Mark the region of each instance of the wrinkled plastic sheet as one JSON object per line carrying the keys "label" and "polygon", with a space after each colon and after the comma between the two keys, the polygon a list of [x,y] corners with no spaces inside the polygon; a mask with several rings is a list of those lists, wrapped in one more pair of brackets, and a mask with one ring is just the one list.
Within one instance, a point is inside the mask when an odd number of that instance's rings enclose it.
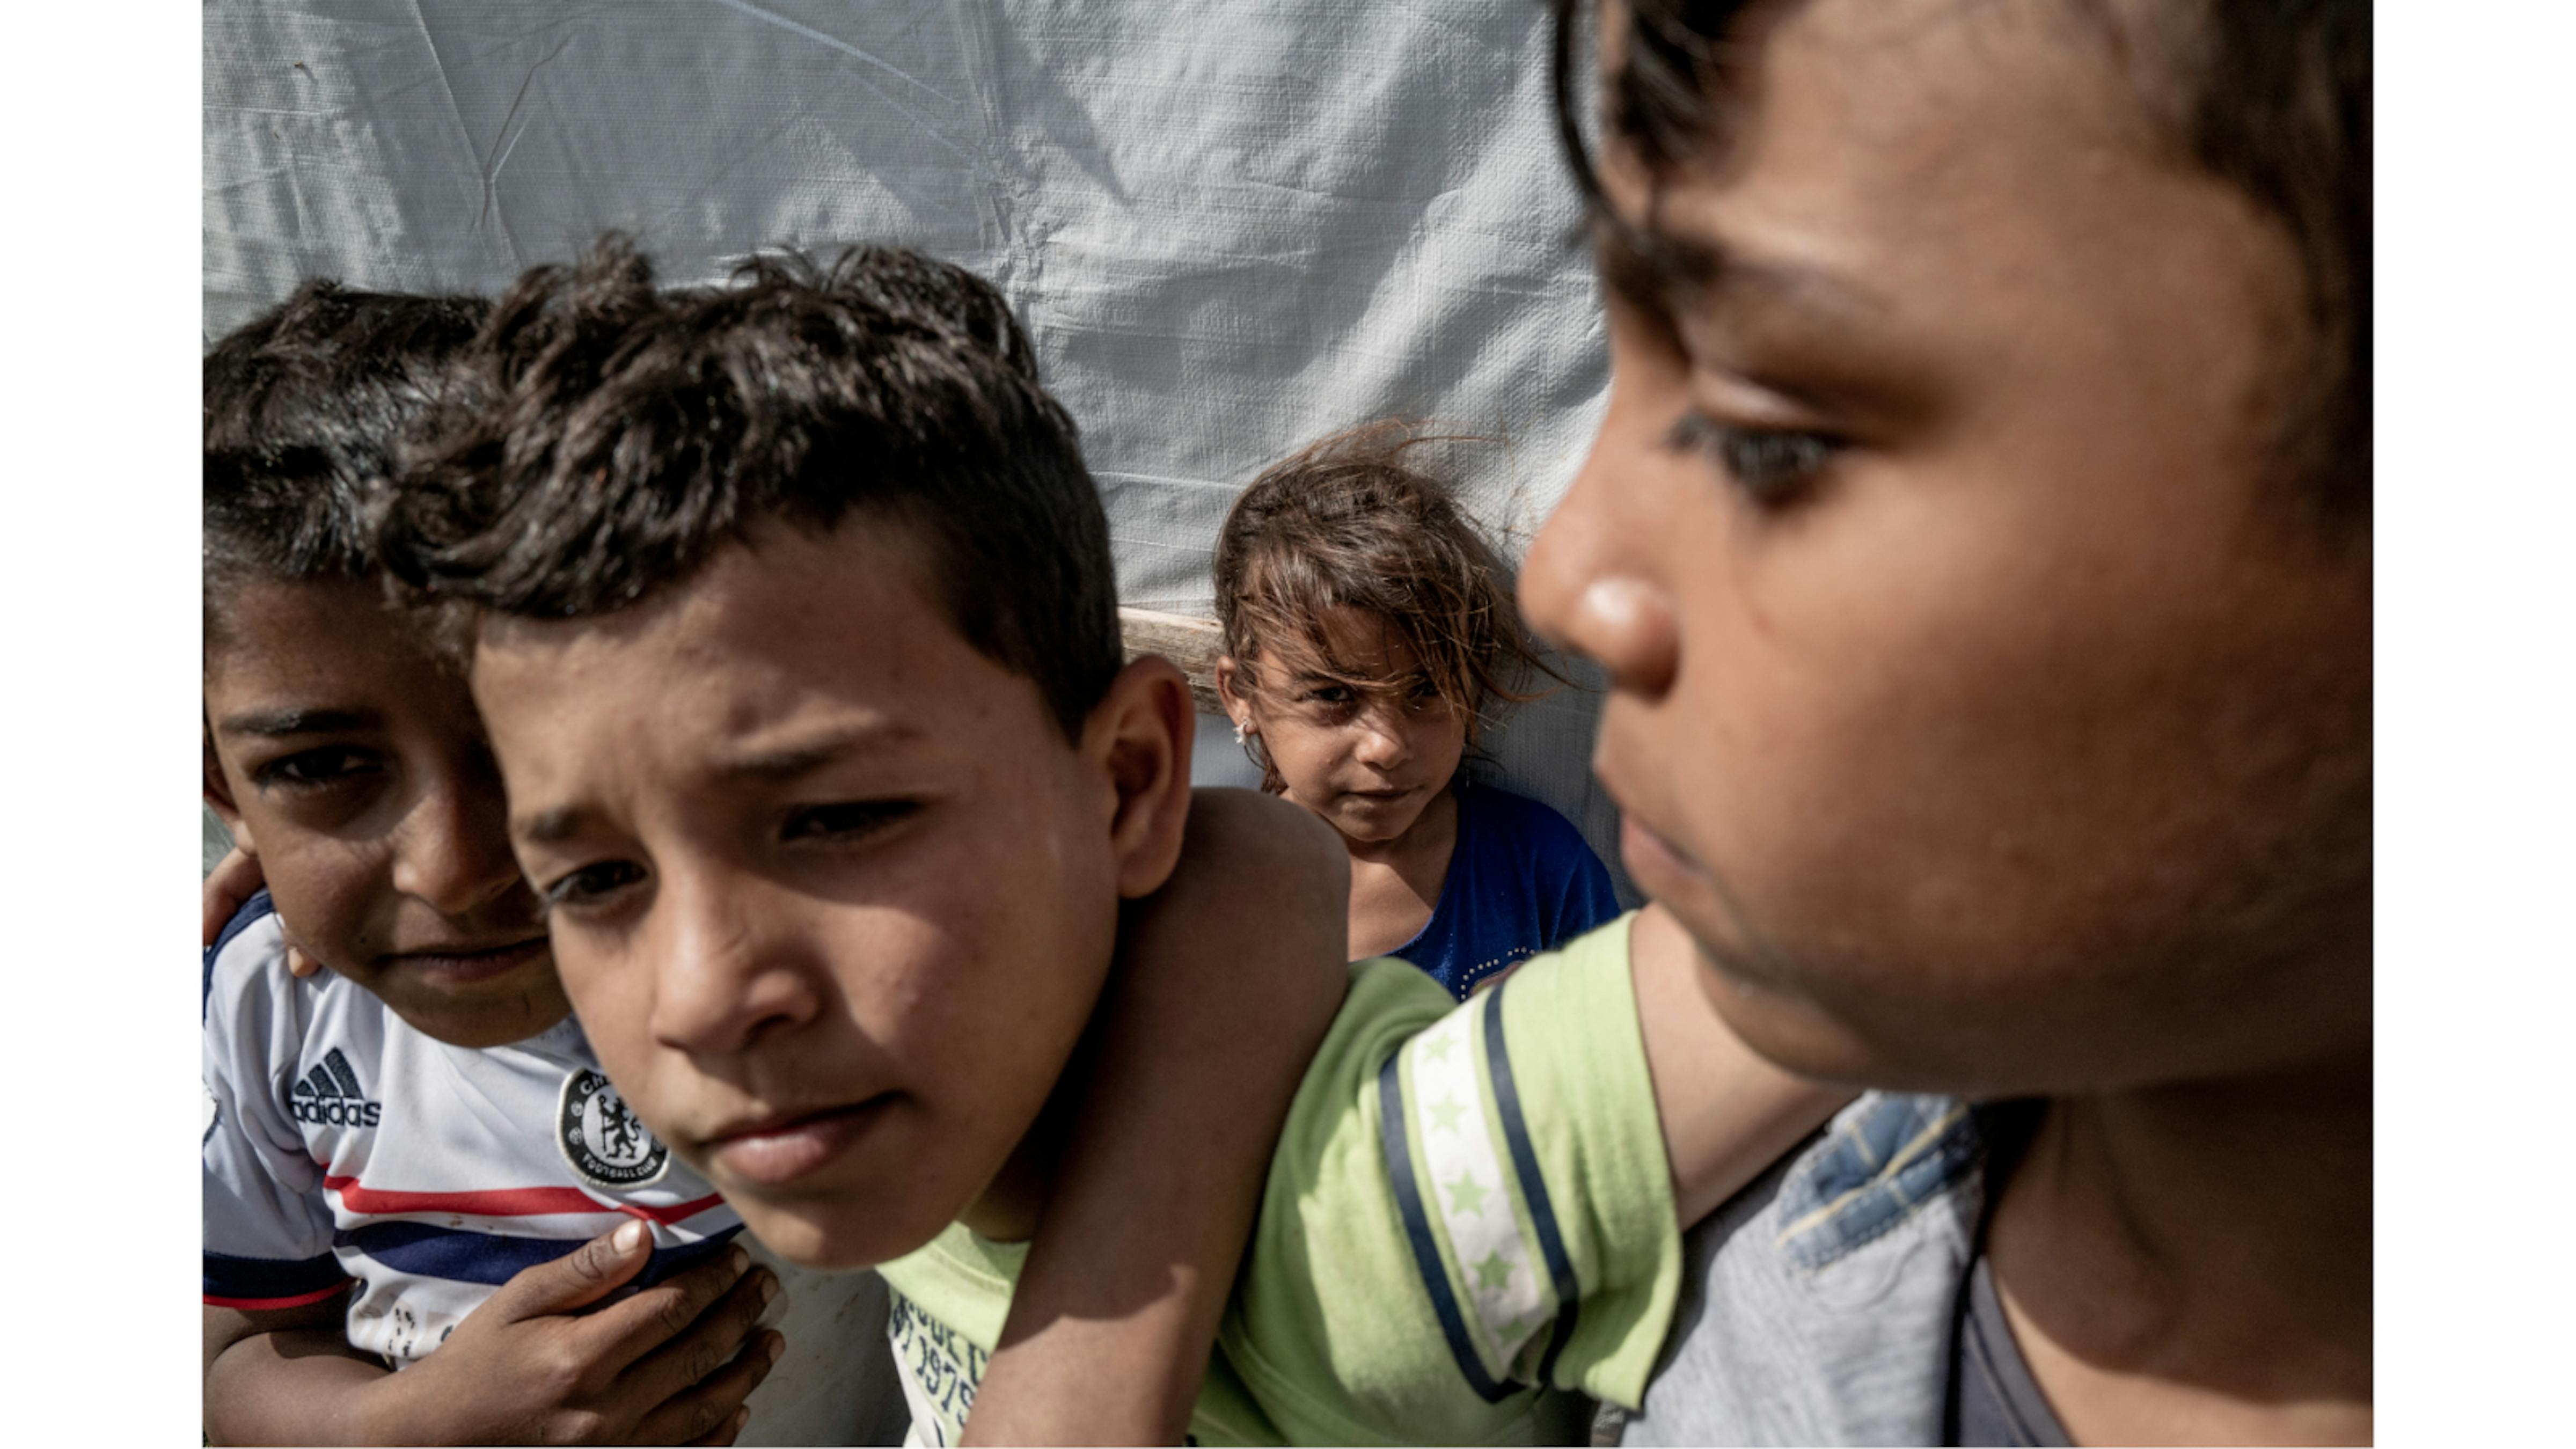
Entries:
{"label": "wrinkled plastic sheet", "polygon": [[[1423,416],[1494,441],[1451,451],[1462,499],[1515,554],[1562,491],[1598,419],[1607,379],[1598,299],[1548,108],[1546,8],[1532,0],[1092,0],[1081,3],[797,3],[793,0],[628,0],[561,7],[459,0],[212,0],[204,6],[204,328],[209,341],[316,275],[386,290],[490,290],[614,227],[637,235],[671,281],[707,280],[767,244],[906,243],[969,266],[1001,287],[1035,340],[1045,380],[1078,420],[1111,524],[1124,603],[1173,613],[1210,615],[1209,548],[1227,506],[1262,464],[1321,434],[1381,415]],[[1615,815],[1586,770],[1597,696],[1570,690],[1512,712],[1488,740],[1491,771],[1574,817],[1615,868]],[[1221,731],[1200,776],[1243,778]]]}

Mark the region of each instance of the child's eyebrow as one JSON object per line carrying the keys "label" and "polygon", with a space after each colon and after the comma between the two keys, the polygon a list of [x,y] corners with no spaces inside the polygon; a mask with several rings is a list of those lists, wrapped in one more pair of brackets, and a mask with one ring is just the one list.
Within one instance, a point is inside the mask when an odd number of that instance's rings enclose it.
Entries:
{"label": "child's eyebrow", "polygon": [[1660,311],[1691,301],[1801,315],[1823,322],[1872,320],[1891,310],[1881,297],[1853,280],[1819,267],[1748,254],[1723,242],[1656,225],[1640,227],[1605,222],[1594,227],[1596,260],[1605,287],[1618,297],[1646,311]]}
{"label": "child's eyebrow", "polygon": [[376,711],[332,709],[291,709],[248,713],[227,718],[220,727],[224,732],[262,737],[280,737],[307,734],[354,732],[374,728],[381,724],[381,717]]}
{"label": "child's eyebrow", "polygon": [[802,737],[792,737],[744,751],[717,764],[715,773],[721,777],[752,778],[781,784],[813,772],[855,753],[884,750],[922,738],[924,733],[915,726],[884,717],[874,717],[825,727]]}
{"label": "child's eyebrow", "polygon": [[[787,783],[856,753],[882,750],[929,737],[925,731],[913,724],[875,716],[848,724],[831,725],[777,744],[766,744],[717,761],[709,772],[717,781],[751,778],[773,783]],[[578,804],[555,807],[512,818],[508,829],[513,838],[534,845],[554,844],[573,837],[590,821],[593,812]]]}
{"label": "child's eyebrow", "polygon": [[555,844],[575,834],[588,813],[575,805],[542,811],[528,816],[515,818],[509,823],[508,832],[514,838],[532,844]]}

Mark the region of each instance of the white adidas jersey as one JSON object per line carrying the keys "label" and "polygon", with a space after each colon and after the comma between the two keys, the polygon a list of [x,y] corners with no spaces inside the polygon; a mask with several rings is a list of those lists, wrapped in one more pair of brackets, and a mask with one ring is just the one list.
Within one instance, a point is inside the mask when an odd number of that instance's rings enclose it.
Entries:
{"label": "white adidas jersey", "polygon": [[[601,1073],[576,1020],[512,1045],[474,1050],[437,1042],[406,1025],[374,995],[327,971],[299,981],[284,969],[282,928],[263,892],[246,905],[206,957],[203,1027],[204,1303],[255,1310],[321,1301],[348,1289],[347,1340],[399,1369],[434,1350],[461,1319],[522,1268],[556,1258],[631,1218],[651,1225],[655,1251],[636,1288],[705,1260],[741,1232],[739,1216],[634,1117]],[[897,1394],[880,1340],[885,1291],[876,1274],[821,1275],[778,1263],[745,1235],[744,1246],[782,1273],[788,1353],[752,1398],[753,1421],[742,1442],[871,1442]]]}
{"label": "white adidas jersey", "polygon": [[207,1304],[258,1309],[315,1301],[356,1280],[348,1312],[348,1340],[399,1367],[423,1356],[502,1282],[634,1217],[652,1225],[655,1251],[638,1287],[707,1257],[741,1229],[735,1212],[624,1108],[571,1018],[526,1041],[479,1051],[438,1042],[406,1026],[376,996],[327,971],[299,981],[284,971],[281,925],[273,912],[244,912],[211,955],[204,1004],[204,1293]]}

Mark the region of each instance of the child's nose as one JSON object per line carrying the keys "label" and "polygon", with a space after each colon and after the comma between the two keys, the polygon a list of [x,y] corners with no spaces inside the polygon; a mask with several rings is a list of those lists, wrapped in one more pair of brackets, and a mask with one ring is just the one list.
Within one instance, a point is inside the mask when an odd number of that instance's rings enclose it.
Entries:
{"label": "child's nose", "polygon": [[525,884],[508,845],[503,800],[497,788],[485,790],[468,783],[439,782],[422,791],[396,830],[393,887],[451,918],[467,916]]}
{"label": "child's nose", "polygon": [[1360,738],[1353,753],[1361,762],[1377,769],[1391,769],[1404,763],[1411,755],[1410,741],[1401,721],[1396,718],[1398,707],[1393,705],[1377,705],[1362,716]]}
{"label": "child's nose", "polygon": [[801,964],[805,958],[786,912],[762,909],[762,892],[751,882],[707,871],[665,871],[658,881],[644,942],[654,998],[648,1020],[658,1044],[694,1055],[730,1055],[748,1049],[773,1030],[813,1018],[821,1002]]}
{"label": "child's nose", "polygon": [[1531,626],[1560,647],[1591,657],[1606,668],[1614,689],[1656,698],[1670,688],[1679,663],[1678,610],[1669,590],[1627,553],[1637,520],[1625,516],[1639,500],[1625,495],[1610,477],[1616,460],[1607,426],[1582,472],[1544,525],[1525,560],[1519,582],[1520,604]]}

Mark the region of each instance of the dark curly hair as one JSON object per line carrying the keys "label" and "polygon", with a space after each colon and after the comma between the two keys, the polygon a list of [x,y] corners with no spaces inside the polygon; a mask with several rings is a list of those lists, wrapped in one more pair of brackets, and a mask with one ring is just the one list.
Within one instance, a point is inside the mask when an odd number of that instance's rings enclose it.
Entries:
{"label": "dark curly hair", "polygon": [[285,301],[222,338],[203,359],[203,596],[208,637],[218,638],[222,598],[243,580],[365,582],[378,576],[378,558],[368,520],[369,499],[397,469],[402,453],[423,441],[439,409],[469,384],[468,350],[489,309],[484,298],[375,293],[314,279],[303,284]]}
{"label": "dark curly hair", "polygon": [[1122,664],[1106,521],[1069,417],[1038,385],[1033,350],[1000,295],[970,272],[905,250],[857,247],[826,263],[793,251],[745,261],[727,285],[659,291],[650,262],[622,238],[608,237],[572,265],[534,268],[497,300],[481,341],[491,400],[454,420],[438,449],[393,492],[378,534],[388,569],[420,597],[477,613],[564,619],[615,612],[684,582],[715,553],[771,518],[817,536],[862,512],[913,526],[927,547],[947,615],[973,648],[1036,683],[1062,730],[1072,739]]}

